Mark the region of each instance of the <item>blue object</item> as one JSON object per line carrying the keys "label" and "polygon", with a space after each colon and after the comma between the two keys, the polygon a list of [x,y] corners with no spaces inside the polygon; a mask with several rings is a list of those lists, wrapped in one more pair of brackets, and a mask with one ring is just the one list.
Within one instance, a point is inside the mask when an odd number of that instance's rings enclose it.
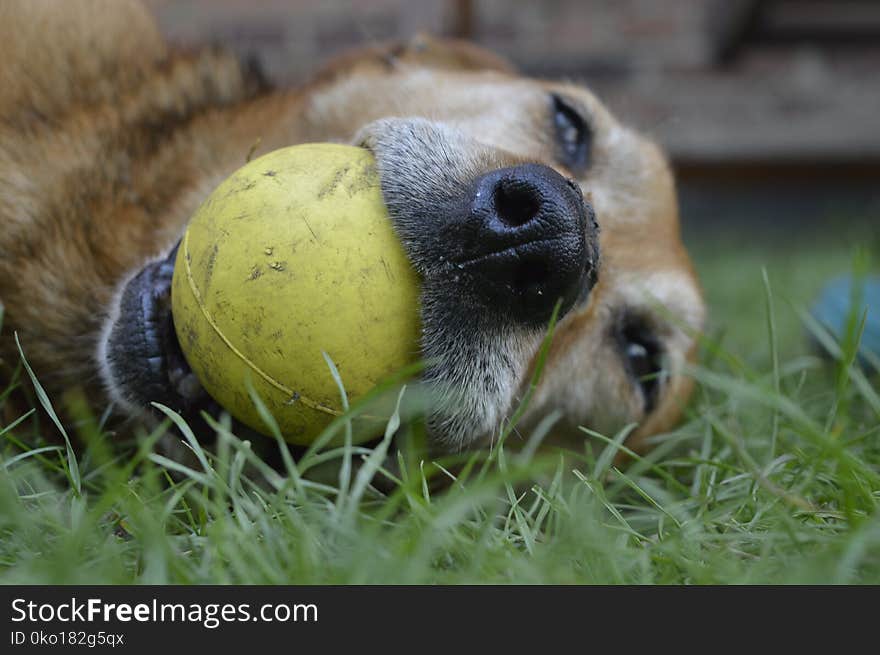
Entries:
{"label": "blue object", "polygon": [[856,329],[867,308],[867,315],[863,334],[860,341],[859,356],[860,363],[870,369],[875,368],[880,360],[880,276],[874,275],[858,278],[848,275],[835,278],[824,287],[811,310],[811,315],[826,327],[839,343],[845,340],[847,333],[847,326],[852,314],[853,304],[857,304],[855,313]]}

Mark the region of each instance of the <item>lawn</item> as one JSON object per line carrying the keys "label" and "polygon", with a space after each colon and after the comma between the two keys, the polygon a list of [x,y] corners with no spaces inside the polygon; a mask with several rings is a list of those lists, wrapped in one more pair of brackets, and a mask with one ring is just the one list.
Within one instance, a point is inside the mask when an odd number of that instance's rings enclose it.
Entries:
{"label": "lawn", "polygon": [[[711,316],[700,365],[691,371],[699,383],[684,423],[658,438],[651,455],[616,466],[613,460],[624,435],[583,434],[592,447],[565,459],[550,451],[530,456],[503,446],[471,458],[449,488],[440,492],[426,480],[448,475],[432,461],[404,461],[397,481],[379,492],[370,484],[372,476],[385,478],[383,449],[318,449],[288,464],[284,475],[267,468],[250,448],[220,425],[217,452],[203,453],[192,436],[195,464],[185,468],[154,453],[155,432],[117,450],[108,449],[100,418],[80,412],[76,455],[57,442],[58,429],[44,407],[0,429],[0,582],[7,583],[767,583],[880,583],[880,389],[877,378],[852,365],[855,338],[843,339],[836,363],[817,357],[801,313],[829,277],[865,264],[870,226],[856,224],[828,234],[730,236],[706,232],[688,237],[709,301]],[[318,479],[308,473],[336,462],[334,474]]]}

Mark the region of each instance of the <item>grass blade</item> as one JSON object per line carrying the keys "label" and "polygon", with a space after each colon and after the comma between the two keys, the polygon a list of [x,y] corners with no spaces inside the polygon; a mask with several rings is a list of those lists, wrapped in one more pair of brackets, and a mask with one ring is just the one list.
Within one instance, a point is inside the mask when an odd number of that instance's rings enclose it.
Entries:
{"label": "grass blade", "polygon": [[17,331],[14,336],[21,360],[32,383],[38,399],[41,405],[60,432],[64,440],[66,448],[66,455],[64,467],[76,497],[82,497],[82,484],[77,459],[71,441],[48,396],[29,364],[23,351]]}

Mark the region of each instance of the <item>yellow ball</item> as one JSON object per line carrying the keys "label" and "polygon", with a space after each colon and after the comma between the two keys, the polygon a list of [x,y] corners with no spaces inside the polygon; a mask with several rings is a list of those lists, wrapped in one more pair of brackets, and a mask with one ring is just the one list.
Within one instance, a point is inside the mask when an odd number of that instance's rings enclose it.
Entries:
{"label": "yellow ball", "polygon": [[[307,445],[343,410],[338,386],[322,353],[326,352],[337,367],[350,401],[355,402],[382,380],[419,359],[419,281],[393,229],[382,198],[373,155],[361,148],[331,144],[305,144],[277,150],[245,165],[219,185],[192,217],[177,255],[172,290],[172,310],[176,332],[187,361],[209,394],[235,417],[261,433],[268,430],[247,391],[251,383],[277,421],[286,440]],[[383,428],[382,416],[371,416],[372,427],[355,429],[355,439],[369,439]]]}

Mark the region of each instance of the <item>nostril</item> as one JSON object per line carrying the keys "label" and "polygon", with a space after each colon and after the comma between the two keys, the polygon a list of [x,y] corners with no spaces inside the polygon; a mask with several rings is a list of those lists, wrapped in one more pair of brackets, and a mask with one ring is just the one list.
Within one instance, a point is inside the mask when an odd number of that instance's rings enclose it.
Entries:
{"label": "nostril", "polygon": [[531,221],[538,213],[540,209],[540,200],[538,191],[528,184],[520,180],[508,179],[499,181],[494,190],[494,204],[497,217],[508,227],[519,227]]}

